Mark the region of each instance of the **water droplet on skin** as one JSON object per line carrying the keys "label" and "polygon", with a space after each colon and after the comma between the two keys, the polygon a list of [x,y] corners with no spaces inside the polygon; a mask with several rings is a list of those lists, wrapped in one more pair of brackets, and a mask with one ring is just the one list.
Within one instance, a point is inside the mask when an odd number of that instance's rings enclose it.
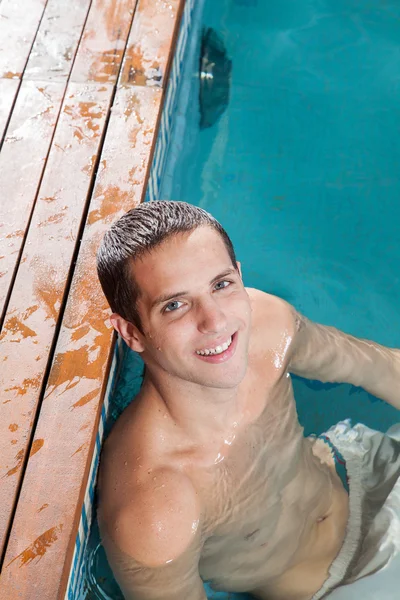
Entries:
{"label": "water droplet on skin", "polygon": [[126,460],[124,463],[124,466],[128,466],[126,465],[128,464]]}

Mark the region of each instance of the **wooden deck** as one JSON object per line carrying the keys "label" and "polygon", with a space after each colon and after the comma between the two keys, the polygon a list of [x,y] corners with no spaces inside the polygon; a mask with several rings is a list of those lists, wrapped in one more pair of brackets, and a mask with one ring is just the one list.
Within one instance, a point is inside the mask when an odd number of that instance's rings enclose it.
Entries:
{"label": "wooden deck", "polygon": [[184,0],[0,0],[0,451],[0,552],[1,560],[0,599],[55,600],[64,596],[114,342],[107,306],[96,277],[95,254],[104,231],[119,216],[143,200],[174,42]]}

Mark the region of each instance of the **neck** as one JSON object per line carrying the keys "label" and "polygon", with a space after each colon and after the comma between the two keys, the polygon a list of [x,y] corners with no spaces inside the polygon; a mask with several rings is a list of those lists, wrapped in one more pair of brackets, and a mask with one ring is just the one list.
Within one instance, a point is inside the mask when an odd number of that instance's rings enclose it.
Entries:
{"label": "neck", "polygon": [[166,377],[160,377],[148,370],[143,385],[143,390],[149,392],[156,401],[163,404],[174,423],[196,442],[201,443],[209,441],[211,436],[223,436],[229,431],[235,428],[240,419],[239,387],[224,389],[207,387],[170,376]]}

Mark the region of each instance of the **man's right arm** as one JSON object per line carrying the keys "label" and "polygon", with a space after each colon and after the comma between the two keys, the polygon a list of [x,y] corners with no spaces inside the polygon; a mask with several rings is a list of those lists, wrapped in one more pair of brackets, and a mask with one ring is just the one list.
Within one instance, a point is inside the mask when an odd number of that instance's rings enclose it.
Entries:
{"label": "man's right arm", "polygon": [[104,545],[109,563],[126,600],[207,600],[198,570],[201,549],[200,506],[196,492],[190,480],[184,475],[175,471],[164,470],[160,472],[153,471],[150,481],[155,485],[145,485],[137,489],[130,499],[129,503],[123,502],[114,514],[100,510],[99,521]]}

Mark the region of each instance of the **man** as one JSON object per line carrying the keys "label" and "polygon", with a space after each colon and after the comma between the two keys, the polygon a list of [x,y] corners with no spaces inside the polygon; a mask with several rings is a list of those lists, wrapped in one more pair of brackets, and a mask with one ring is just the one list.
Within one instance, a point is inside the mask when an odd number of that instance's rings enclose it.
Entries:
{"label": "man", "polygon": [[330,590],[381,567],[394,551],[389,544],[376,565],[378,534],[393,506],[388,507],[400,473],[400,442],[358,424],[354,429],[344,422],[320,438],[305,438],[297,417],[289,371],[310,378],[333,382],[348,381],[400,408],[400,353],[305,320],[285,301],[254,289],[245,289],[230,239],[217,221],[202,209],[178,202],[149,202],[125,214],[106,234],[98,254],[98,275],[113,312],[111,322],[132,350],[141,353],[147,369],[141,391],[119,419],[105,444],[99,478],[99,523],[108,559],[126,600],[205,600],[203,581],[209,581],[214,589],[249,593],[264,600],[305,600],[322,598]]}

